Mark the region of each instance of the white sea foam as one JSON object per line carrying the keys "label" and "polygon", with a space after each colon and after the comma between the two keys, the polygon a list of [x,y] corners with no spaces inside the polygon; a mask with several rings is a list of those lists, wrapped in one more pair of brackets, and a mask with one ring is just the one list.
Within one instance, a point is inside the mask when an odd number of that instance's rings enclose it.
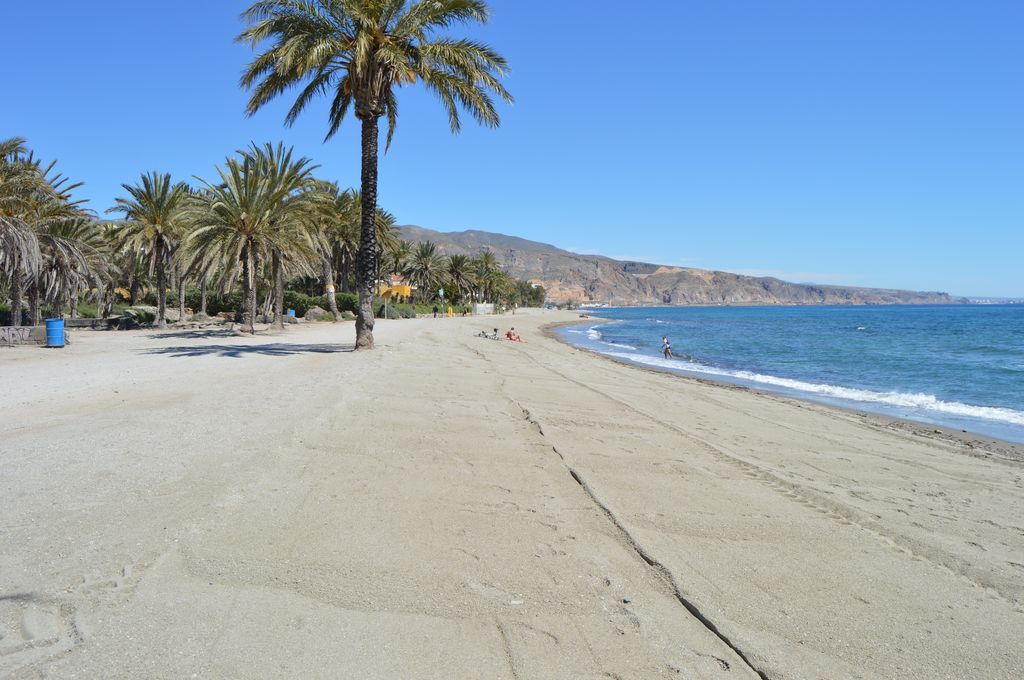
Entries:
{"label": "white sea foam", "polygon": [[638,350],[638,348],[634,346],[622,343],[613,342],[605,339],[602,333],[596,327],[592,327],[586,331],[588,338],[594,341],[607,346],[623,349],[634,350]]}
{"label": "white sea foam", "polygon": [[722,369],[694,363],[630,353],[608,352],[610,356],[657,367],[740,380],[745,382],[766,385],[848,401],[878,403],[891,406],[963,417],[975,418],[1024,426],[1024,412],[1007,408],[980,406],[940,400],[933,395],[920,393],[881,392],[823,384],[813,383],[746,371]]}
{"label": "white sea foam", "polygon": [[638,350],[639,348],[631,345],[604,340],[600,340],[601,344],[621,349]]}

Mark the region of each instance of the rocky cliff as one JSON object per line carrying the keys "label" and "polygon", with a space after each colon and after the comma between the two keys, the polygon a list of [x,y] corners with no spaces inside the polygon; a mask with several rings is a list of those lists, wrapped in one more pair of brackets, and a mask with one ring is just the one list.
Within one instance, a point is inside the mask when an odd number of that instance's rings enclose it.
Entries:
{"label": "rocky cliff", "polygon": [[414,226],[399,227],[400,237],[413,241],[433,241],[444,254],[463,254],[475,256],[485,249],[492,251],[508,273],[516,278],[539,282],[547,289],[549,299],[628,305],[674,304],[779,305],[798,304],[952,304],[964,301],[941,292],[921,292],[791,283],[770,277],[752,277],[724,272],[614,260],[606,257],[576,254],[545,244],[505,235],[480,231],[469,231],[445,233]]}

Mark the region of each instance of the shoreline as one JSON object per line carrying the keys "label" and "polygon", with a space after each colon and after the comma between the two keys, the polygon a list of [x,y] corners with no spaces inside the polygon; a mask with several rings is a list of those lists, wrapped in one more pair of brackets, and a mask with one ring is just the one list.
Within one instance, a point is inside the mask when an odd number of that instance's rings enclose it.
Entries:
{"label": "shoreline", "polygon": [[959,444],[970,451],[972,455],[987,454],[998,456],[1017,462],[1024,462],[1024,443],[1019,443],[979,433],[911,419],[892,416],[850,406],[827,403],[810,398],[783,394],[766,389],[733,383],[723,380],[664,370],[604,354],[598,351],[571,343],[557,333],[558,329],[579,325],[587,325],[587,322],[614,323],[614,319],[591,317],[585,321],[568,321],[551,324],[542,329],[546,336],[572,348],[615,363],[659,375],[667,375],[701,384],[732,390],[740,390],[803,407],[812,407],[856,417],[870,425],[893,432],[900,432],[927,439]]}
{"label": "shoreline", "polygon": [[582,306],[573,311],[581,310],[614,308],[629,309],[674,308],[696,307],[701,308],[728,307],[733,308],[752,308],[763,307],[767,308],[788,307],[896,307],[903,306],[907,307],[920,306],[926,307],[947,306],[953,306],[957,307],[967,305],[984,306],[1015,305],[1024,304],[1015,302],[999,303],[978,303],[970,302],[965,297],[963,302],[936,302],[932,303],[916,302],[881,303],[802,303],[790,302],[768,303],[690,303],[674,305],[670,304],[631,305],[609,304],[604,307],[590,307]]}
{"label": "shoreline", "polygon": [[[743,391],[802,407],[814,407],[827,413],[831,411],[853,416],[872,425],[886,430],[907,433],[927,439],[957,443],[972,451],[997,455],[1016,462],[1024,462],[1024,444],[1010,441],[975,432],[883,414],[850,406],[827,403],[810,398],[783,394],[766,389],[748,386],[710,377],[696,376],[652,367],[607,355],[589,348],[573,344],[556,333],[556,329],[585,324],[584,322],[568,321],[550,325],[545,331],[549,337],[574,349],[594,355],[602,359],[658,375],[667,375],[700,384],[726,389]],[[616,320],[592,317],[588,321],[612,323]]]}

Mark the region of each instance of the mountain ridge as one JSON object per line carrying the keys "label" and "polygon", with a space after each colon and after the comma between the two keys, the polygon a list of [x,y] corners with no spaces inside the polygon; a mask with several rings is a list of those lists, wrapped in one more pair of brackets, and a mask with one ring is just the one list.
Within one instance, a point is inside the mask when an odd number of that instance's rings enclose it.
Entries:
{"label": "mountain ridge", "polygon": [[416,242],[432,241],[444,255],[461,254],[474,256],[484,249],[492,251],[503,268],[512,276],[544,285],[550,300],[629,306],[656,305],[763,305],[954,304],[966,302],[945,292],[919,291],[786,282],[774,277],[756,277],[727,272],[614,259],[603,255],[584,255],[543,243],[509,235],[478,230],[443,232],[413,225],[396,227],[400,238]]}

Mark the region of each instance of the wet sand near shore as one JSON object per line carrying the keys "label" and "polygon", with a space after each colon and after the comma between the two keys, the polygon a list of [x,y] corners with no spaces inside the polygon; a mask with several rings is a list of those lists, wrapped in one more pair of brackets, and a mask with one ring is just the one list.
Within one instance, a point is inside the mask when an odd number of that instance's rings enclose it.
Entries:
{"label": "wet sand near shore", "polygon": [[[207,332],[76,333],[65,350],[0,350],[3,426],[0,445],[0,677],[647,678],[1019,678],[1024,672],[1024,465],[1010,457],[981,455],[964,444],[877,426],[855,414],[618,365],[555,341],[540,329],[575,315],[539,311],[507,317],[378,322],[378,351],[354,354],[352,323],[294,326],[282,334],[242,338]],[[515,324],[527,344],[490,341],[474,333]]]}

